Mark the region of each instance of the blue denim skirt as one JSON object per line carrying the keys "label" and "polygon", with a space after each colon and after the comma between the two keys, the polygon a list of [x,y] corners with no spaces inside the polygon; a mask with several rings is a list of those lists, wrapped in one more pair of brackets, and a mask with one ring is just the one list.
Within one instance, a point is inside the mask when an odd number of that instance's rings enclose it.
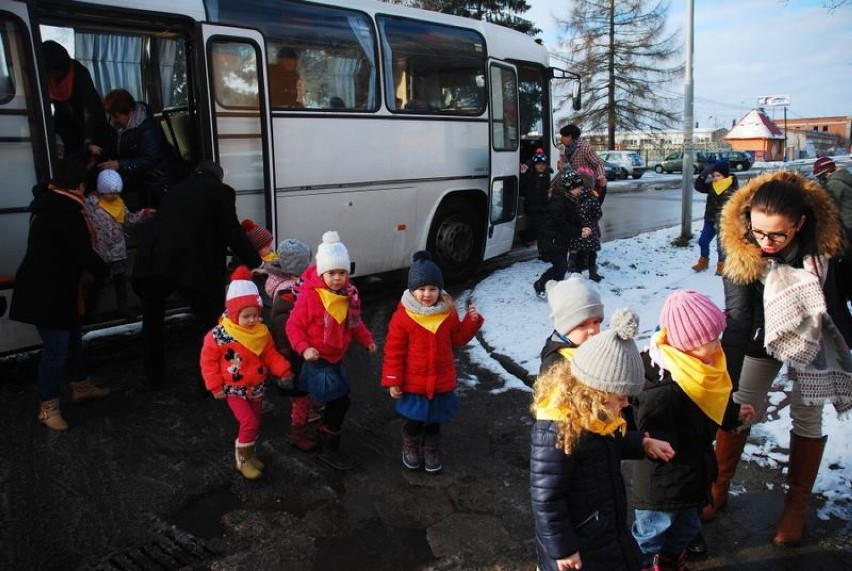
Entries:
{"label": "blue denim skirt", "polygon": [[325,403],[348,395],[350,391],[349,381],[342,367],[342,362],[332,363],[322,359],[315,361],[304,361],[297,382],[297,388],[310,394],[311,400],[318,403]]}
{"label": "blue denim skirt", "polygon": [[396,411],[402,416],[411,420],[429,423],[442,423],[453,419],[457,414],[459,407],[459,399],[456,391],[434,394],[432,401],[422,395],[408,393],[404,393],[401,398],[396,400]]}

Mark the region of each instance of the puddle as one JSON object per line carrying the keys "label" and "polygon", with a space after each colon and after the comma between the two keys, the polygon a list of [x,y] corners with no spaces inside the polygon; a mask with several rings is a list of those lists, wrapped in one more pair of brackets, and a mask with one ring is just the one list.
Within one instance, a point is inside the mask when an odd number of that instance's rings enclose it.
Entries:
{"label": "puddle", "polygon": [[197,537],[204,539],[210,539],[223,536],[226,531],[221,518],[241,505],[239,498],[226,489],[222,489],[190,503],[179,512],[171,518],[171,523]]}

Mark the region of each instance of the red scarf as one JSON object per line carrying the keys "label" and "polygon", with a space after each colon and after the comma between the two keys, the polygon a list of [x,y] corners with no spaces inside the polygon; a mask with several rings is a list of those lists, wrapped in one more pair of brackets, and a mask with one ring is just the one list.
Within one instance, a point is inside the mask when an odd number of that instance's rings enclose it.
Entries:
{"label": "red scarf", "polygon": [[73,62],[71,62],[67,71],[62,79],[58,80],[51,78],[48,81],[49,96],[51,100],[63,102],[69,100],[73,92],[75,73]]}

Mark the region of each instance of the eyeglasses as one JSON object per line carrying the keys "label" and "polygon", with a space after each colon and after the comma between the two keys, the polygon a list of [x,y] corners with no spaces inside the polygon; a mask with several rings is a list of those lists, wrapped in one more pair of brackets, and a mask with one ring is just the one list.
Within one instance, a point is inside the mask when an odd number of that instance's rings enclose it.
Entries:
{"label": "eyeglasses", "polygon": [[785,232],[765,232],[754,229],[749,226],[749,230],[756,241],[768,240],[771,244],[778,244],[783,243],[798,229],[794,226]]}

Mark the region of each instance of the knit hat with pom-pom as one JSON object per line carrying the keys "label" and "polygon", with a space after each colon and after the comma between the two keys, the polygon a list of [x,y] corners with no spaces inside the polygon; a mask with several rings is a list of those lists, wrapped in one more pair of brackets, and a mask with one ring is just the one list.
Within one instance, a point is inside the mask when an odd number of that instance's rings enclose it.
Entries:
{"label": "knit hat with pom-pom", "polygon": [[548,156],[544,152],[543,148],[537,148],[532,158],[532,162],[535,164],[540,163],[548,163]]}
{"label": "knit hat with pom-pom", "polygon": [[623,308],[615,311],[611,319],[609,329],[588,339],[577,349],[571,364],[572,375],[582,384],[595,389],[614,394],[634,396],[640,393],[643,387],[644,368],[638,347],[633,339],[638,331],[639,323],[638,315],[631,309]]}
{"label": "knit hat with pom-pom", "polygon": [[409,270],[408,277],[408,289],[412,292],[421,287],[428,285],[435,286],[442,290],[444,286],[443,276],[441,270],[432,260],[430,253],[424,250],[413,253],[413,262]]}
{"label": "knit hat with pom-pom", "polygon": [[271,245],[273,241],[273,234],[265,228],[258,225],[253,221],[249,219],[245,219],[240,223],[245,233],[255,250],[259,251]]}
{"label": "knit hat with pom-pom", "polygon": [[323,234],[322,241],[318,246],[316,256],[316,271],[319,276],[331,270],[340,270],[351,271],[351,265],[348,251],[345,245],[340,241],[340,237],[336,231],[328,231]]}
{"label": "knit hat with pom-pom", "polygon": [[668,342],[673,347],[681,351],[690,351],[712,341],[719,339],[726,325],[726,320],[723,311],[711,300],[706,296],[698,292],[687,290],[677,290],[669,295],[665,300],[659,319],[660,325],[666,329]]}
{"label": "knit hat with pom-pom", "polygon": [[262,308],[262,300],[259,294],[258,288],[252,280],[251,272],[247,266],[238,266],[232,274],[231,279],[226,296],[226,311],[227,315],[232,321],[236,321],[241,310],[247,307],[255,307]]}

